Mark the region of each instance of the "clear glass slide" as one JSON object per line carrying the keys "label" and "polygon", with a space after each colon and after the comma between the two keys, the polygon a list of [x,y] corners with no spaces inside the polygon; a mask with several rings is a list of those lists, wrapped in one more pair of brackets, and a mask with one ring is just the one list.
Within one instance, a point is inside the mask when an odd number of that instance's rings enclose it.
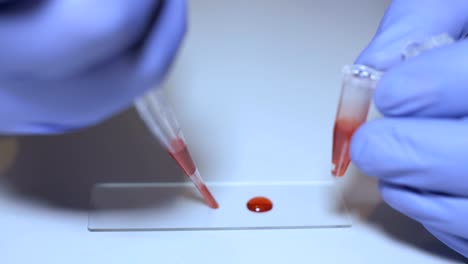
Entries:
{"label": "clear glass slide", "polygon": [[[108,183],[95,185],[92,195],[92,201],[93,209],[90,214],[88,227],[89,231],[153,231],[176,230],[225,230],[248,229],[277,229],[312,228],[342,228],[351,226],[351,220],[347,211],[338,213],[336,208],[344,208],[343,201],[337,194],[334,185],[311,183],[216,183],[206,184],[217,198],[220,206],[217,210],[213,210],[204,204],[195,187],[189,183]],[[247,204],[250,199],[259,196],[268,198],[273,204],[271,210],[259,213],[248,209]]]}

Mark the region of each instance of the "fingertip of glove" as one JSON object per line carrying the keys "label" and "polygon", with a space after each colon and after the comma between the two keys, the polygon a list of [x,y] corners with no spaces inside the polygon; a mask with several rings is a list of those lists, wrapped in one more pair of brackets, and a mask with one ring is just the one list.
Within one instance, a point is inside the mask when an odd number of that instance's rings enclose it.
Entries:
{"label": "fingertip of glove", "polygon": [[400,105],[401,97],[402,93],[401,89],[402,85],[399,84],[399,79],[394,77],[392,72],[390,71],[383,76],[380,80],[375,90],[374,95],[374,102],[375,106],[379,112],[385,115],[389,116],[393,116],[398,114],[398,109]]}
{"label": "fingertip of glove", "polygon": [[361,153],[365,151],[366,146],[367,142],[367,131],[364,127],[360,127],[353,135],[350,147],[350,156],[352,161],[357,164],[358,166],[361,160]]}
{"label": "fingertip of glove", "polygon": [[386,116],[396,116],[419,115],[423,115],[431,111],[432,108],[440,102],[441,98],[441,90],[437,81],[434,81],[434,78],[421,76],[418,66],[419,62],[409,62],[408,64],[400,65],[389,71],[381,78],[375,90],[374,97],[374,102],[376,107],[379,112]]}
{"label": "fingertip of glove", "polygon": [[399,116],[414,112],[423,107],[420,103],[424,103],[429,97],[422,96],[420,92],[422,85],[417,83],[405,67],[397,66],[386,73],[379,81],[374,93],[374,102],[376,107],[379,112],[386,116]]}
{"label": "fingertip of glove", "polygon": [[378,187],[382,200],[392,208],[401,213],[408,215],[412,210],[412,206],[409,201],[405,201],[403,202],[402,200],[404,193],[397,187],[380,180],[378,184]]}
{"label": "fingertip of glove", "polygon": [[380,178],[385,177],[392,168],[394,161],[398,161],[398,157],[399,155],[395,149],[395,144],[399,144],[395,140],[394,136],[395,132],[395,124],[387,119],[378,119],[367,122],[363,125],[354,133],[350,147],[350,153],[351,159],[356,166],[366,175]]}
{"label": "fingertip of glove", "polygon": [[393,207],[393,193],[394,191],[392,187],[391,187],[386,183],[380,180],[378,183],[378,187],[382,200],[386,202],[388,204]]}
{"label": "fingertip of glove", "polygon": [[374,51],[373,47],[369,46],[361,52],[355,61],[354,64],[365,65],[371,67],[377,70],[383,71],[387,69],[389,64],[391,64],[391,63],[385,53],[379,52]]}
{"label": "fingertip of glove", "polygon": [[368,66],[381,71],[386,71],[390,68],[400,63],[402,59],[400,47],[401,47],[401,40],[397,42],[393,36],[392,32],[386,31],[377,33],[367,47],[364,48],[355,61],[356,64],[360,64]]}
{"label": "fingertip of glove", "polygon": [[350,157],[353,162],[359,169],[365,173],[371,173],[372,169],[372,161],[375,156],[373,153],[375,146],[378,141],[374,140],[375,136],[374,132],[376,128],[374,122],[368,122],[360,127],[354,134],[351,142],[350,149]]}

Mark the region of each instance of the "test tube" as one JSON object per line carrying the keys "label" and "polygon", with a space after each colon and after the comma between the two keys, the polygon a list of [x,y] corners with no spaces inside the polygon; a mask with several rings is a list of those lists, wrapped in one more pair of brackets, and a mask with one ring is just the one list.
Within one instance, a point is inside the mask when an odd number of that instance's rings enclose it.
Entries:
{"label": "test tube", "polygon": [[[373,95],[374,88],[384,73],[363,65],[348,65],[343,68],[343,74],[341,94],[334,126],[332,156],[332,175],[339,177],[344,175],[350,163],[349,151],[351,139],[354,133],[360,125],[366,121]],[[409,43],[402,52],[402,60],[406,60],[419,55],[427,51],[454,43],[455,41],[448,33],[433,36],[423,41],[417,41]]]}
{"label": "test tube", "polygon": [[349,151],[351,139],[354,133],[360,125],[366,121],[373,95],[373,91],[378,81],[381,77],[382,73],[369,67],[362,65],[346,65],[343,69],[343,74],[341,94],[334,126],[333,138],[332,161],[332,175],[339,177],[344,175],[350,163]]}
{"label": "test tube", "polygon": [[145,95],[135,101],[135,106],[140,116],[148,128],[152,133],[167,150],[172,158],[176,161],[179,166],[195,185],[204,199],[205,203],[212,208],[218,208],[219,206],[217,202],[204,183],[196,166],[188,150],[180,127],[170,105],[165,96],[163,89],[158,88],[150,91]]}

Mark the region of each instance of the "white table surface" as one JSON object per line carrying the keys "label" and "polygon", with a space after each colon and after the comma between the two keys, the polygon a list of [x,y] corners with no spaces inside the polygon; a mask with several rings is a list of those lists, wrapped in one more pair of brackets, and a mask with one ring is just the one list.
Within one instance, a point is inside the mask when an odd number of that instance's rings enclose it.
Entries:
{"label": "white table surface", "polygon": [[[462,263],[461,258],[435,239],[418,224],[380,202],[374,181],[362,175],[355,169],[338,183],[352,213],[354,221],[352,228],[338,229],[166,232],[109,232],[93,233],[87,230],[89,191],[95,182],[152,182],[180,180],[182,176],[172,161],[151,137],[132,109],[102,124],[79,133],[54,137],[0,138],[0,263],[81,263],[338,263]],[[389,1],[385,0],[272,0],[238,1],[192,0],[190,4],[190,31],[166,85],[192,152],[205,179],[209,181],[303,181],[330,182],[331,131],[339,91],[341,66],[351,62],[372,36]]]}

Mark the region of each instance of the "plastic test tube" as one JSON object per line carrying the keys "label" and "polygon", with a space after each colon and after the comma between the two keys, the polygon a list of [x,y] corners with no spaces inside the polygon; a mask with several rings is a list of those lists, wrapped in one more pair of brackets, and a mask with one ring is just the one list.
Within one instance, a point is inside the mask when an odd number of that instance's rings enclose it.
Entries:
{"label": "plastic test tube", "polygon": [[[343,77],[341,95],[338,107],[334,128],[332,156],[332,175],[339,177],[344,175],[350,163],[349,149],[352,136],[358,127],[366,121],[373,95],[374,90],[378,81],[384,73],[363,65],[348,65],[343,68]],[[429,38],[423,41],[410,43],[402,52],[402,59],[405,60],[415,57],[429,50],[454,43],[455,41],[449,34],[444,33]]]}
{"label": "plastic test tube", "polygon": [[352,136],[358,127],[366,121],[373,95],[373,91],[378,81],[381,77],[382,73],[369,67],[362,65],[348,65],[343,68],[343,79],[340,99],[334,127],[333,138],[332,161],[332,174],[339,177],[344,175],[350,163],[349,149]]}
{"label": "plastic test tube", "polygon": [[168,151],[170,155],[178,164],[184,172],[192,181],[195,185],[204,199],[206,204],[212,208],[219,208],[218,204],[204,183],[196,166],[187,148],[182,132],[173,112],[165,96],[163,89],[159,88],[151,90],[144,96],[136,100],[135,105],[136,108],[148,128],[152,133]]}

